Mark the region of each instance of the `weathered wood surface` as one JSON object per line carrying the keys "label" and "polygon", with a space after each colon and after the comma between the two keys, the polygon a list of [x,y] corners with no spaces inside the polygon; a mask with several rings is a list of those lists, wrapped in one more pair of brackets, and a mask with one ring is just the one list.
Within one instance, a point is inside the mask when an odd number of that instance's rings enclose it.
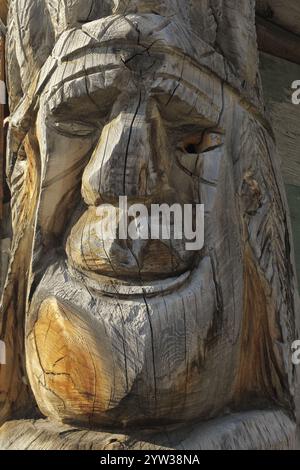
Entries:
{"label": "weathered wood surface", "polygon": [[[265,114],[259,75],[255,23],[255,1],[184,2],[180,0],[113,2],[11,0],[7,36],[7,63],[10,106],[7,171],[12,197],[11,206],[13,231],[12,254],[0,313],[0,339],[7,343],[7,364],[0,367],[0,423],[18,417],[36,416],[36,409],[50,420],[35,423],[44,444],[40,444],[32,422],[7,423],[1,430],[3,448],[13,445],[10,432],[18,428],[24,436],[14,445],[28,447],[34,439],[37,445],[56,446],[61,427],[76,422],[80,428],[112,426],[124,429],[141,426],[153,434],[152,426],[180,425],[184,446],[234,448],[291,448],[295,446],[299,393],[297,374],[291,360],[291,342],[299,338],[299,309],[288,206],[272,132]],[[127,196],[131,203],[205,204],[205,248],[191,255],[178,240],[125,241],[107,240],[94,228],[98,208],[107,203],[117,206],[119,196]],[[193,424],[209,421],[207,437]],[[255,411],[234,417],[244,409]],[[226,413],[229,420],[218,420]]]}
{"label": "weathered wood surface", "polygon": [[170,450],[286,450],[297,447],[295,427],[295,423],[281,411],[254,411],[246,413],[235,414],[202,424],[185,426],[178,428],[162,426],[158,429],[146,430],[138,429],[131,431],[117,433],[113,431],[99,432],[87,429],[81,429],[75,426],[68,426],[45,420],[29,420],[8,422],[0,429],[0,449],[5,450],[103,450],[107,451],[122,450],[152,450],[157,451]]}
{"label": "weathered wood surface", "polygon": [[[4,35],[0,31],[0,296],[4,286],[7,270],[9,259],[10,240],[7,236],[6,226],[8,226],[7,215],[7,207],[5,207],[5,182],[6,178],[5,173],[5,158],[6,138],[4,126],[6,94],[5,85],[5,40]],[[0,19],[4,13],[0,11]]]}
{"label": "weathered wood surface", "polygon": [[0,32],[0,89],[1,87],[0,94],[0,223],[3,219],[4,205],[4,195],[5,173],[5,166],[4,164],[6,143],[4,127],[5,109],[5,101],[6,97],[5,88],[5,72],[4,74],[5,66],[5,40],[4,36]]}
{"label": "weathered wood surface", "polygon": [[0,19],[4,27],[5,27],[7,19],[8,9],[8,1],[10,0],[1,0],[0,5]]}

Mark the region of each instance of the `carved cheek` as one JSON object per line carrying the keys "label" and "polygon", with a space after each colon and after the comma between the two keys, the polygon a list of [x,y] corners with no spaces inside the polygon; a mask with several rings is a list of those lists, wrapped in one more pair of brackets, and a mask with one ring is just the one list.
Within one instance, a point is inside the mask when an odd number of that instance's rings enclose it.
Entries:
{"label": "carved cheek", "polygon": [[41,170],[42,186],[39,210],[39,219],[38,221],[45,243],[52,239],[52,236],[61,236],[66,228],[66,221],[74,211],[77,204],[80,198],[80,193],[81,175],[91,153],[94,145],[95,137],[95,132],[86,137],[81,137],[64,134],[57,128],[49,123],[50,119],[45,106],[39,111],[37,126],[38,131],[37,135],[41,164]]}
{"label": "carved cheek", "polygon": [[110,348],[106,339],[106,334],[98,324],[96,329],[91,318],[86,318],[74,315],[54,297],[43,301],[40,307],[37,320],[27,340],[27,366],[32,387],[41,411],[46,415],[61,419],[71,417],[76,418],[100,416],[121,400],[126,392],[124,372],[113,363]]}

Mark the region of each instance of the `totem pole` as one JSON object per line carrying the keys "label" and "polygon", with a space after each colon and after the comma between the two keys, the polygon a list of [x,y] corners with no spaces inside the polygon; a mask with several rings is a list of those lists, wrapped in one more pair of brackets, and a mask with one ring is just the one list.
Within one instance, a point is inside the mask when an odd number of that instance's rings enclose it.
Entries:
{"label": "totem pole", "polygon": [[[86,448],[289,449],[295,446],[297,422],[297,376],[291,358],[291,343],[298,338],[299,307],[288,211],[273,134],[265,114],[259,74],[255,22],[255,0],[10,0],[6,40],[6,60],[10,115],[7,142],[6,174],[11,196],[12,243],[10,261],[3,290],[0,318],[0,339],[6,344],[6,364],[0,366],[0,448]],[[186,240],[171,239],[125,240],[98,237],[99,210],[103,205],[118,206],[120,197],[126,197],[130,204],[203,204],[205,209],[205,246],[197,252],[186,250]]]}

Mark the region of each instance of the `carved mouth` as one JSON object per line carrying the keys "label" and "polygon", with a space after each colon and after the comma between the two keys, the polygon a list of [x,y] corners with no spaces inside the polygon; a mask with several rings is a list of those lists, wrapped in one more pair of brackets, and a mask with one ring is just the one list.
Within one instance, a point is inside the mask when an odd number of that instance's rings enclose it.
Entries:
{"label": "carved mouth", "polygon": [[103,278],[107,277],[116,280],[128,282],[132,285],[137,286],[145,282],[176,278],[189,271],[194,266],[196,257],[195,252],[187,251],[185,247],[185,240],[176,240],[170,236],[170,240],[144,240],[140,239],[134,240],[130,239],[122,240],[112,237],[106,237],[106,231],[109,221],[109,213],[106,213],[106,220],[100,219],[95,207],[89,207],[72,229],[67,241],[66,250],[70,265],[74,268],[88,277],[94,278],[99,276]]}

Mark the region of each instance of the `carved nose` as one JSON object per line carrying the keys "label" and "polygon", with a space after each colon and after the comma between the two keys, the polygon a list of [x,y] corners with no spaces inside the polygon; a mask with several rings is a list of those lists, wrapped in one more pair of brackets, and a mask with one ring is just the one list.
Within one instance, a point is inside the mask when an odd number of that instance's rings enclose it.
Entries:
{"label": "carved nose", "polygon": [[151,145],[151,125],[147,120],[145,108],[139,101],[131,105],[127,110],[122,112],[104,127],[100,139],[91,159],[86,168],[83,177],[82,191],[85,202],[89,205],[98,205],[104,202],[114,202],[122,195],[133,198],[141,198],[147,196],[155,178]]}

